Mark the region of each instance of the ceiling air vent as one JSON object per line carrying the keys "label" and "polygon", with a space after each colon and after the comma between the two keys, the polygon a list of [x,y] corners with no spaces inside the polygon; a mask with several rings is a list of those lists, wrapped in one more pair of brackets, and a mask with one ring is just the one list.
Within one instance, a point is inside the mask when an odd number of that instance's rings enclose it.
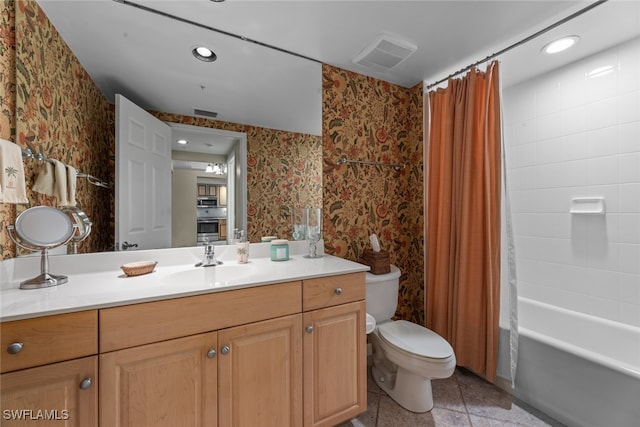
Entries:
{"label": "ceiling air vent", "polygon": [[212,118],[216,118],[218,114],[217,112],[210,111],[198,109],[194,109],[194,115],[198,116],[202,116]]}
{"label": "ceiling air vent", "polygon": [[387,71],[399,64],[417,50],[417,46],[410,43],[404,40],[393,38],[387,35],[382,35],[376,39],[373,43],[360,52],[352,62],[362,66],[380,71]]}

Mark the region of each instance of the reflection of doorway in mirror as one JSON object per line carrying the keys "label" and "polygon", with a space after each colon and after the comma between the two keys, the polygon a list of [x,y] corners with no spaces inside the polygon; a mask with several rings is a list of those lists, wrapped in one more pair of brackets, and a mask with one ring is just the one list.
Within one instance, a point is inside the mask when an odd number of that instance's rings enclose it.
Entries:
{"label": "reflection of doorway in mirror", "polygon": [[227,222],[228,230],[232,231],[236,228],[235,223],[236,208],[235,197],[236,196],[235,189],[236,184],[235,163],[235,153],[232,153],[229,157],[227,161],[228,168],[227,181],[227,197],[228,201],[227,210]]}
{"label": "reflection of doorway in mirror", "polygon": [[[246,229],[247,220],[246,215],[247,186],[246,169],[247,133],[165,121],[172,128],[172,150],[174,185],[172,197],[177,203],[172,204],[173,225],[174,223],[172,247],[192,245],[191,241],[195,238],[193,231],[196,227],[196,205],[187,200],[201,196],[209,196],[215,199],[217,208],[215,215],[225,212],[227,236],[231,235],[234,228]],[[211,164],[226,164],[227,175],[218,175],[206,172],[206,165]],[[204,184],[204,190],[183,181],[180,185],[176,185],[176,178],[178,176],[191,176],[199,183]],[[187,199],[183,204],[177,200]],[[177,140],[183,140],[183,144],[178,144]],[[185,195],[194,192],[193,197]],[[190,209],[194,212],[186,212]],[[221,241],[217,244],[226,243]]]}

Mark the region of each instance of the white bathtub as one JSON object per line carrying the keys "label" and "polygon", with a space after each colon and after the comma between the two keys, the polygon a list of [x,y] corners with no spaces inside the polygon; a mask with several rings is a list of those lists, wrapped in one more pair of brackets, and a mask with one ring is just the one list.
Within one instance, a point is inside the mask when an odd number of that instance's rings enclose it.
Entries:
{"label": "white bathtub", "polygon": [[569,426],[618,427],[640,427],[640,328],[630,326],[542,303],[525,298],[519,298],[519,354],[514,395]]}

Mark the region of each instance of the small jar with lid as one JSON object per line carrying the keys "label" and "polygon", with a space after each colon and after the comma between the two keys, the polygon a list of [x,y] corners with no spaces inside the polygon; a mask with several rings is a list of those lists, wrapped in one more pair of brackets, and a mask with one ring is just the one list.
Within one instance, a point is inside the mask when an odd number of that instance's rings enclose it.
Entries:
{"label": "small jar with lid", "polygon": [[271,261],[285,261],[289,259],[289,247],[288,240],[284,239],[275,239],[271,241]]}

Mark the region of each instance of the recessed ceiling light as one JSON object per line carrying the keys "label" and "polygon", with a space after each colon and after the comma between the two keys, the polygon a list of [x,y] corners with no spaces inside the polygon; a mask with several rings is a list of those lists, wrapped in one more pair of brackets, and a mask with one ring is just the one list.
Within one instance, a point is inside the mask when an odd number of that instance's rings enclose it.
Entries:
{"label": "recessed ceiling light", "polygon": [[181,145],[185,145],[188,144],[188,141],[184,139],[180,139],[176,141],[177,143]]}
{"label": "recessed ceiling light", "polygon": [[199,47],[195,47],[192,51],[192,54],[198,59],[205,62],[212,62],[216,60],[217,58],[216,54],[210,49],[206,47],[202,46],[197,46]]}
{"label": "recessed ceiling light", "polygon": [[567,36],[553,41],[547,44],[542,48],[542,52],[548,54],[552,54],[560,52],[565,50],[571,47],[575,44],[580,40],[579,36],[574,35],[572,36]]}

